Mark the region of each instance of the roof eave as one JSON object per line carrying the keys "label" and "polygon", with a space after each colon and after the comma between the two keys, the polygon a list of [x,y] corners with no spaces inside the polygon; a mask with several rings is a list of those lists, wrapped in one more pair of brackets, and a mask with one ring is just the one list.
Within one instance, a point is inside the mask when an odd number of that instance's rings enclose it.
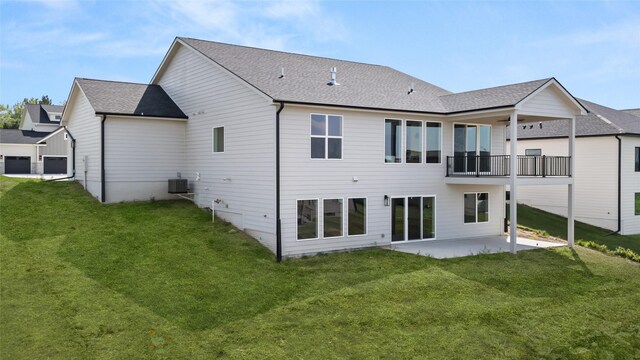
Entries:
{"label": "roof eave", "polygon": [[171,119],[188,120],[188,116],[184,115],[185,116],[177,116],[155,115],[147,115],[128,113],[106,112],[100,111],[96,111],[95,113],[96,115],[113,116],[133,117],[142,118],[154,118],[159,119],[157,118]]}
{"label": "roof eave", "polygon": [[361,106],[342,104],[335,104],[319,103],[295,101],[290,100],[274,99],[273,103],[281,103],[299,105],[343,108],[363,110],[396,112],[443,116],[453,115],[457,115],[482,111],[503,110],[513,109],[514,105],[504,105],[489,107],[471,109],[449,112],[426,111],[406,109],[386,108]]}

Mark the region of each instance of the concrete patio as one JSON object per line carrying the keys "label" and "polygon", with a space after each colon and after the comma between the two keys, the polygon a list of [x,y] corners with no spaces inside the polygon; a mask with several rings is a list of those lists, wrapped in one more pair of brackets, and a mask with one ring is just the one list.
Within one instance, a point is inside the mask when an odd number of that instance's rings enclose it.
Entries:
{"label": "concrete patio", "polygon": [[[402,252],[432,257],[439,259],[451,258],[469,256],[481,254],[507,252],[511,251],[508,236],[500,236],[464,239],[409,242],[397,244],[392,244],[389,249]],[[517,251],[566,246],[566,243],[535,240],[517,237]]]}

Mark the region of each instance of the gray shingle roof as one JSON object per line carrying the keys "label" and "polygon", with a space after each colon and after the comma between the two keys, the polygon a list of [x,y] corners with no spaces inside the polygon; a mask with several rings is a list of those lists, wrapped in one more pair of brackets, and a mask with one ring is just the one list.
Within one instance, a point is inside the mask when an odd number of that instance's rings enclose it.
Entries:
{"label": "gray shingle roof", "polygon": [[[445,112],[437,96],[451,93],[446,90],[388,67],[327,58],[254,48],[186,38],[179,39],[218,64],[230,71],[273,99],[294,102],[388,109],[399,109],[429,112]],[[331,67],[337,67],[337,85],[327,85],[331,78]],[[407,94],[413,81],[414,93]],[[280,78],[281,68],[284,68],[285,78]]]}
{"label": "gray shingle roof", "polygon": [[59,124],[59,122],[55,122],[51,121],[49,117],[48,112],[57,113],[62,113],[64,106],[52,105],[29,104],[25,104],[25,109],[34,123],[49,124]]}
{"label": "gray shingle roof", "polygon": [[[290,102],[409,111],[439,113],[444,114],[491,108],[513,106],[551,79],[546,79],[454,94],[444,89],[401,72],[389,67],[334,59],[241,46],[188,38],[178,39],[242,79],[268,96],[275,100]],[[330,68],[337,67],[337,86],[328,85],[331,78]],[[280,78],[282,68],[284,68],[284,78]],[[412,84],[414,91],[408,94]]]}
{"label": "gray shingle roof", "polygon": [[153,85],[123,82],[76,78],[77,82],[89,101],[96,113],[108,114],[133,115],[156,117],[188,118],[159,85]]}
{"label": "gray shingle roof", "polygon": [[493,108],[511,106],[515,105],[526,97],[545,84],[553,79],[551,78],[490,88],[458,93],[442,96],[440,98],[448,112],[460,112],[472,110]]}
{"label": "gray shingle roof", "polygon": [[34,144],[38,141],[51,133],[48,132],[39,132],[27,130],[13,129],[0,129],[0,143],[7,144]]}
{"label": "gray shingle roof", "polygon": [[[576,136],[595,136],[629,134],[640,134],[640,117],[635,116],[623,111],[613,109],[582,99],[577,99],[591,113],[576,117]],[[525,139],[563,137],[568,137],[569,125],[567,120],[554,120],[542,122],[542,128],[537,124],[528,124],[519,126],[518,131],[518,139]]]}
{"label": "gray shingle roof", "polygon": [[636,108],[638,109],[630,109],[620,110],[622,111],[633,115],[636,116],[640,117],[640,108]]}

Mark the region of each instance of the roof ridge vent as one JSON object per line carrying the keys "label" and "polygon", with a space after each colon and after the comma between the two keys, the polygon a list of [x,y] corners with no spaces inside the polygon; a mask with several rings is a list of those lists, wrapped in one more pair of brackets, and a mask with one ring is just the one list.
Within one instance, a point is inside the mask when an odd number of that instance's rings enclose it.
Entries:
{"label": "roof ridge vent", "polygon": [[331,79],[327,84],[327,85],[332,86],[336,85],[340,85],[337,81],[336,75],[337,73],[337,69],[336,67],[332,67],[331,70]]}

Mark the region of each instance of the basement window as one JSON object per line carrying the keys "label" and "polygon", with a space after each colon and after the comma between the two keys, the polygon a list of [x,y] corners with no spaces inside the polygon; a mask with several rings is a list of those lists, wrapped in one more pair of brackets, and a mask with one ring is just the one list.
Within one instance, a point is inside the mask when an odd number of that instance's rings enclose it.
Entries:
{"label": "basement window", "polygon": [[343,236],[343,199],[323,199],[323,238],[339,237]]}
{"label": "basement window", "polygon": [[488,193],[464,193],[464,223],[483,223],[489,221],[489,198]]}
{"label": "basement window", "polygon": [[541,156],[542,154],[542,153],[541,149],[526,149],[525,152],[525,156]]}
{"label": "basement window", "polygon": [[224,127],[215,127],[212,131],[212,152],[215,153],[223,153],[224,151]]}
{"label": "basement window", "polygon": [[309,200],[297,200],[297,239],[300,240],[318,239],[318,199],[311,199]]}

